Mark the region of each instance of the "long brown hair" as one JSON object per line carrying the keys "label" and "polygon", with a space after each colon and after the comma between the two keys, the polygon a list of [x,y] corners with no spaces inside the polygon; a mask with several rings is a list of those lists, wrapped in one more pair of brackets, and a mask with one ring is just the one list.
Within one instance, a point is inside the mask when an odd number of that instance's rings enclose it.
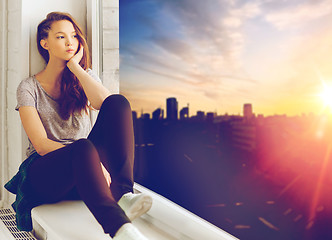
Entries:
{"label": "long brown hair", "polygon": [[[61,92],[60,96],[58,100],[60,107],[60,116],[65,120],[69,119],[70,115],[76,112],[81,113],[84,109],[87,113],[88,104],[88,100],[82,87],[82,86],[76,76],[66,67],[65,68],[62,76],[61,85]],[[61,12],[50,12],[47,16],[38,26],[37,35],[37,44],[38,50],[41,55],[44,59],[47,64],[49,60],[49,52],[41,46],[40,41],[47,38],[52,24],[57,21],[66,20],[71,22],[76,32],[79,44],[83,46],[83,56],[79,64],[85,70],[89,68],[91,64],[90,61],[89,50],[86,42],[85,37],[81,29],[77,23],[71,15],[67,13]],[[79,51],[79,47],[77,51]]]}

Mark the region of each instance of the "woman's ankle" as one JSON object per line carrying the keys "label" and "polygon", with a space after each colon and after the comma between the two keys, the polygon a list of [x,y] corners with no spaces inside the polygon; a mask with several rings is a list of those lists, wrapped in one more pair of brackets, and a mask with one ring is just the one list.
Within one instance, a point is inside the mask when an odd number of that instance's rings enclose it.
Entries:
{"label": "woman's ankle", "polygon": [[123,225],[122,225],[113,238],[113,240],[149,240],[131,223],[127,223]]}

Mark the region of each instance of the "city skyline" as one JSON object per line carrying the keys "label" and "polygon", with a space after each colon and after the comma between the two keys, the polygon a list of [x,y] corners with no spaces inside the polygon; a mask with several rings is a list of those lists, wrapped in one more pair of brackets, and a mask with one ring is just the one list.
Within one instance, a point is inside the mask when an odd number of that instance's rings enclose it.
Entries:
{"label": "city skyline", "polygon": [[[187,118],[195,117],[200,114],[204,114],[205,118],[207,114],[213,114],[215,117],[220,116],[240,116],[244,117],[245,115],[250,116],[256,117],[260,116],[262,117],[285,116],[290,117],[303,116],[315,114],[316,113],[311,112],[307,113],[302,113],[297,115],[277,114],[270,114],[263,115],[265,114],[256,113],[254,110],[255,106],[251,103],[242,103],[241,107],[241,111],[237,113],[220,113],[213,111],[204,111],[203,109],[199,109],[196,111],[190,111],[190,103],[187,103],[187,105],[181,105],[177,102],[177,115],[178,119],[180,119],[181,113],[181,111],[183,111]],[[146,111],[142,108],[143,109],[137,110],[133,109],[137,118],[146,118],[147,114],[149,115],[149,118],[153,118],[153,114],[158,111],[159,111],[160,116],[161,114],[165,120],[167,117],[167,100],[170,99],[175,99],[176,102],[177,100],[175,97],[169,97],[165,99],[164,98],[165,106],[166,107],[161,107],[161,106],[151,110],[152,111]],[[327,112],[325,111],[326,112],[321,112],[321,114],[326,116]],[[327,113],[330,115],[330,112]]]}
{"label": "city skyline", "polygon": [[242,104],[248,102],[254,104],[256,114],[272,115],[276,114],[299,115],[303,113],[320,113],[328,102],[320,96],[327,85],[332,83],[332,8],[328,0],[310,1],[298,0],[290,2],[268,0],[240,1],[232,0],[210,1],[191,1],[187,0],[171,1],[160,0],[148,1],[126,1],[120,1],[120,74],[121,78],[120,91],[130,99],[134,111],[152,112],[156,108],[165,108],[165,100],[169,95],[177,98],[181,107],[190,103],[191,112],[201,111],[234,114],[242,113]]}

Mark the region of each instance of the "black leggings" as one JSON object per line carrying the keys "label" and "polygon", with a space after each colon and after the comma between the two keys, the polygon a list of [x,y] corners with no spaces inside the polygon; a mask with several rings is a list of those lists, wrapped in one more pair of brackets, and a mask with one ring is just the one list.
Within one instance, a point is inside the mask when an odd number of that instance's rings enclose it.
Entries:
{"label": "black leggings", "polygon": [[[83,200],[105,231],[113,237],[118,229],[124,224],[131,222],[117,203],[123,194],[133,191],[134,138],[131,108],[129,103],[126,98],[120,95],[111,95],[103,102],[96,122],[87,139],[80,139],[65,147],[51,152],[37,159],[31,166],[29,170],[30,183],[33,189],[43,202],[48,203],[53,203],[62,200],[71,199],[76,195]],[[109,172],[112,180],[111,187],[109,188],[103,174],[100,162],[102,162],[105,167]]]}

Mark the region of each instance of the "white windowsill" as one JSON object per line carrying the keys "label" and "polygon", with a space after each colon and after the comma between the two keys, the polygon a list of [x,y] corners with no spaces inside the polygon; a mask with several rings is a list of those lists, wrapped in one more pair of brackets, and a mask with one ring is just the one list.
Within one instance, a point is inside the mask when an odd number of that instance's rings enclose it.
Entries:
{"label": "white windowsill", "polygon": [[[135,191],[145,192],[151,195],[153,199],[153,205],[150,211],[146,214],[133,222],[140,230],[143,234],[152,239],[165,240],[199,240],[203,239],[212,240],[235,240],[236,238],[195,215],[163,197],[135,183]],[[92,240],[90,239],[99,240],[110,239],[108,235],[104,234],[102,229],[93,216],[82,201],[64,201],[56,204],[44,205],[37,207],[32,210],[32,214],[35,233],[39,239],[56,240]]]}

